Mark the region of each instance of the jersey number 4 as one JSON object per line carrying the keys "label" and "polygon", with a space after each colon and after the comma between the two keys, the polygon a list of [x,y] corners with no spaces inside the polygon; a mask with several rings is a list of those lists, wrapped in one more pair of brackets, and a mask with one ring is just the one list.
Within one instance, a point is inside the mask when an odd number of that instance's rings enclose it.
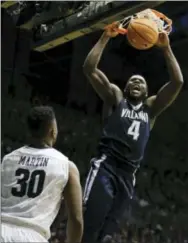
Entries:
{"label": "jersey number 4", "polygon": [[17,183],[15,187],[13,187],[11,191],[13,196],[20,197],[22,197],[26,195],[30,198],[34,198],[39,195],[40,195],[43,189],[45,177],[45,171],[41,170],[37,170],[33,171],[30,175],[30,170],[20,168],[16,170],[15,176],[19,177],[21,178],[17,179]]}
{"label": "jersey number 4", "polygon": [[140,134],[139,135],[140,125],[140,121],[138,121],[134,120],[128,130],[128,135],[129,135],[133,136],[133,140],[138,140],[138,138]]}

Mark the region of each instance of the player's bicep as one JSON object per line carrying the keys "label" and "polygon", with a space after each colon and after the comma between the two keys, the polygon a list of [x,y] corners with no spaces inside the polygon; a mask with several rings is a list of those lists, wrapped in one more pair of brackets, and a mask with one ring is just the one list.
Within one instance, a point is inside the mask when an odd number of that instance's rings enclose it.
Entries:
{"label": "player's bicep", "polygon": [[86,76],[90,82],[92,86],[95,90],[102,100],[106,101],[107,99],[111,98],[113,94],[112,91],[110,83],[108,79],[105,74],[103,74],[100,70],[96,69],[89,73],[86,73]]}
{"label": "player's bicep", "polygon": [[[98,69],[94,69],[92,72],[88,73],[86,73],[86,76],[89,80],[95,90],[101,99],[105,102],[112,105],[115,104],[117,104],[120,98],[118,97],[121,96],[121,92],[119,88],[117,86],[114,89],[115,85],[110,83],[108,79],[104,73]],[[120,92],[117,92],[118,91]]]}
{"label": "player's bicep", "polygon": [[80,181],[80,177],[79,172],[75,164],[71,162],[69,164],[69,178],[66,186],[64,192],[64,198],[66,206],[68,212],[68,216],[72,219],[82,221],[82,190]]}

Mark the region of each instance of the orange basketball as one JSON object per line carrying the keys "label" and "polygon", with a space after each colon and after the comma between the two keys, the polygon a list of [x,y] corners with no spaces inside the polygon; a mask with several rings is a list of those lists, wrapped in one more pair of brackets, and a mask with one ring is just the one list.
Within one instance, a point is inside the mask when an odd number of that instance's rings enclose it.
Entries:
{"label": "orange basketball", "polygon": [[159,35],[157,24],[152,20],[151,20],[144,18],[142,19],[134,19],[130,22],[128,27],[127,38],[130,44],[135,48],[141,50],[145,50],[150,48],[155,45],[158,39],[158,35]]}

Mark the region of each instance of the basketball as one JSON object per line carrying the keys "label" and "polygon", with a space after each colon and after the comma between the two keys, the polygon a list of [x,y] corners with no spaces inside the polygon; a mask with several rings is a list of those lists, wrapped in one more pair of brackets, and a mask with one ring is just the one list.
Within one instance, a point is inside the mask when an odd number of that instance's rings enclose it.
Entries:
{"label": "basketball", "polygon": [[158,39],[158,35],[159,35],[157,24],[152,20],[144,18],[142,19],[134,19],[130,22],[128,27],[127,38],[130,44],[135,48],[139,50],[145,50],[150,48],[155,45]]}

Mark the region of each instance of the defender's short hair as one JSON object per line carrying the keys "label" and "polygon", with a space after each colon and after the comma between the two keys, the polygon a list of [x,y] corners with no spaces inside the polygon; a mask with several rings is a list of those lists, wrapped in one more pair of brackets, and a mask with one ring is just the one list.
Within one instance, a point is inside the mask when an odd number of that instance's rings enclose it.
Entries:
{"label": "defender's short hair", "polygon": [[39,138],[41,138],[45,137],[50,127],[51,123],[55,118],[55,114],[53,108],[49,106],[36,106],[31,109],[29,114],[27,118],[27,124],[32,136]]}

